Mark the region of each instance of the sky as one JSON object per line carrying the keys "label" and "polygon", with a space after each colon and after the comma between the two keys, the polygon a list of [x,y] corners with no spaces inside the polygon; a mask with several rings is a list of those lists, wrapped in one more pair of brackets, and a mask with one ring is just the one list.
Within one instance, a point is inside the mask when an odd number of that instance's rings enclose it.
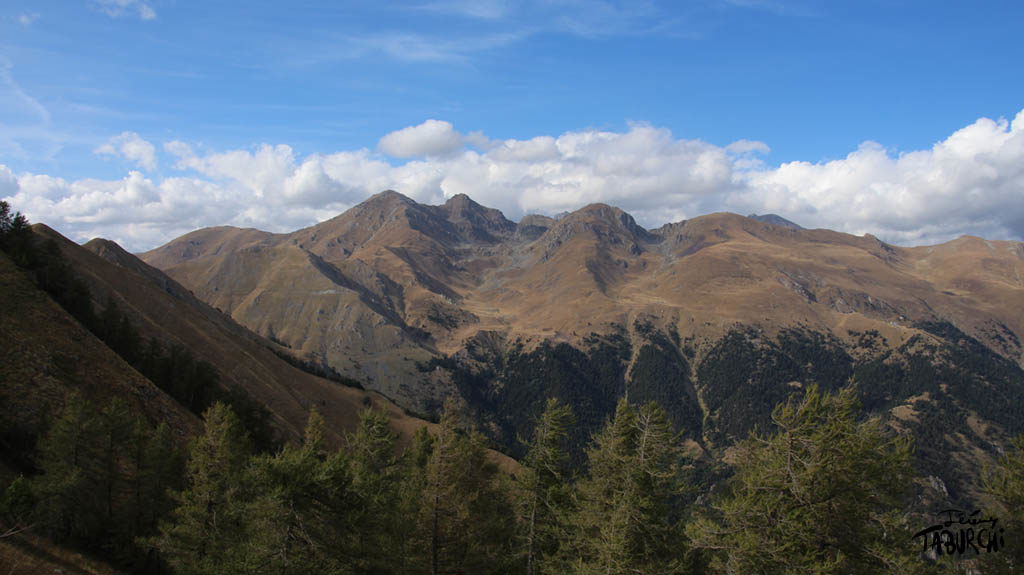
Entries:
{"label": "sky", "polygon": [[1024,8],[1021,2],[705,0],[663,2],[584,0],[429,0],[386,2],[190,2],[183,0],[0,0],[0,197],[35,222],[44,222],[77,242],[105,236],[136,252],[150,249],[201,226],[227,225],[288,232],[335,216],[377,192],[390,188],[433,205],[461,192],[515,220],[528,213],[556,214],[598,201],[622,207],[649,228],[718,211],[779,214],[806,227],[823,227],[906,245],[935,244],[965,234],[1024,241],[1024,43],[1018,39]]}

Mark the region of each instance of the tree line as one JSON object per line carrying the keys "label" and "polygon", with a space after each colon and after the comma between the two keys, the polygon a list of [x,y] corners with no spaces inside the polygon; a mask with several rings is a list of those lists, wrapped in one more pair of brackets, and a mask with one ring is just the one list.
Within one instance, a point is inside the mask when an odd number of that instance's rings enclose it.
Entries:
{"label": "tree line", "polygon": [[[5,490],[0,509],[4,525],[31,525],[35,531],[100,553],[135,573],[257,573],[526,573],[623,574],[726,573],[932,573],[937,565],[923,558],[903,510],[912,480],[909,441],[888,432],[880,420],[862,418],[852,386],[830,395],[812,387],[773,410],[773,432],[752,435],[735,447],[732,477],[692,501],[698,486],[687,481],[687,469],[698,464],[686,455],[662,408],[654,403],[636,406],[624,399],[586,449],[588,464],[584,470],[569,465],[567,439],[574,420],[570,407],[552,398],[536,421],[518,470],[502,472],[489,454],[482,436],[468,427],[456,402],[448,402],[434,433],[421,428],[402,450],[385,414],[367,409],[340,449],[327,449],[322,418],[312,411],[302,444],[288,444],[273,453],[258,453],[241,419],[220,401],[204,411],[202,433],[191,442],[186,457],[174,449],[166,426],[151,427],[132,417],[117,399],[99,410],[73,394],[37,448],[38,475],[13,481]],[[992,475],[992,492],[1003,505],[999,516],[1011,527],[1020,525],[1024,481],[1023,438]],[[991,559],[985,572],[1010,572],[1020,561],[1014,550]]]}

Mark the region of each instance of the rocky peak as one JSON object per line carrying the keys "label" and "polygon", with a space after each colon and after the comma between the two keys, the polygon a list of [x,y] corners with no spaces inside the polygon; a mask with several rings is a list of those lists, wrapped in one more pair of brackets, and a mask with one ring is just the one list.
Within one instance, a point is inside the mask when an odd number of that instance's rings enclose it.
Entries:
{"label": "rocky peak", "polygon": [[548,249],[555,248],[581,234],[592,236],[600,243],[611,245],[625,245],[632,253],[637,254],[643,251],[642,245],[657,242],[659,238],[638,225],[632,216],[619,208],[598,203],[588,205],[560,220],[546,232]]}
{"label": "rocky peak", "polygon": [[482,241],[493,242],[514,232],[516,224],[507,219],[499,210],[485,207],[477,203],[465,194],[457,194],[449,199],[444,205],[438,207],[439,211],[447,221],[454,225],[464,241]]}
{"label": "rocky peak", "polygon": [[763,223],[783,227],[800,230],[805,228],[785,218],[776,214],[764,214],[760,215],[756,214],[749,214],[747,217]]}

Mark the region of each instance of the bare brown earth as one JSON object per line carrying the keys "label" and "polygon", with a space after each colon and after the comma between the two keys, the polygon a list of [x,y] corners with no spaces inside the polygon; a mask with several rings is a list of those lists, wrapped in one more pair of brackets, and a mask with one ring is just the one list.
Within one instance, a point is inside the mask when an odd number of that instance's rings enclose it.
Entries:
{"label": "bare brown earth", "polygon": [[516,224],[460,194],[441,206],[424,206],[390,190],[377,195],[334,219],[286,235],[224,227],[196,231],[140,256],[205,301],[254,331],[283,343],[299,355],[316,359],[415,410],[428,410],[454,389],[441,375],[417,371],[416,363],[461,350],[467,340],[484,331],[523,341],[528,349],[545,340],[577,343],[592,332],[607,333],[615,325],[631,327],[638,318],[701,342],[712,341],[739,324],[760,326],[769,334],[796,325],[846,338],[849,331],[877,330],[895,347],[919,331],[911,326],[920,321],[946,320],[1019,364],[1024,356],[1008,332],[1024,335],[1024,247],[1021,243],[965,237],[937,246],[906,248],[889,245],[871,236],[859,237],[827,230],[805,230],[726,213],[712,214],[646,231],[620,209],[600,204],[589,205],[558,220],[533,215]]}

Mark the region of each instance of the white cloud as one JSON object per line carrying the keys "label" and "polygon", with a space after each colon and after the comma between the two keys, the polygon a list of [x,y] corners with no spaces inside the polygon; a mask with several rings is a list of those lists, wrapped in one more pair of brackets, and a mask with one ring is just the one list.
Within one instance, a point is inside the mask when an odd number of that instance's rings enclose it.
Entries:
{"label": "white cloud", "polygon": [[[0,164],[0,195],[34,221],[44,221],[79,241],[102,234],[136,250],[148,249],[198,227],[226,224],[255,227],[277,232],[293,230],[332,217],[377,192],[389,187],[425,203],[436,203],[461,192],[516,219],[527,213],[557,213],[597,201],[620,206],[649,228],[715,211],[777,213],[807,227],[825,227],[856,234],[871,233],[887,241],[907,244],[936,243],[967,233],[990,238],[1024,239],[1024,110],[1013,121],[981,119],[928,149],[895,155],[868,141],[844,158],[821,163],[795,162],[766,167],[758,155],[767,151],[767,144],[742,140],[724,147],[675,137],[669,130],[638,123],[621,132],[587,130],[521,140],[492,140],[481,134],[462,135],[446,122],[430,121],[383,137],[379,148],[393,157],[416,157],[393,166],[384,156],[366,149],[297,157],[290,146],[264,144],[253,149],[203,152],[181,141],[166,142],[163,149],[175,156],[184,175],[155,181],[134,170],[120,181],[66,180],[41,174],[15,174]],[[130,132],[108,145],[126,158],[123,143],[135,140]],[[145,154],[135,153],[134,160],[145,164]]]}
{"label": "white cloud", "polygon": [[774,169],[751,173],[746,178],[746,190],[730,199],[729,204],[738,210],[780,211],[800,223],[858,233],[871,233],[898,243],[934,242],[965,234],[994,238],[1024,238],[1024,114],[1023,110],[1012,123],[984,118],[956,132],[930,149],[891,156],[880,145],[869,142],[842,159],[823,163],[791,162]]}
{"label": "white cloud", "polygon": [[176,140],[163,143],[164,150],[180,159],[190,158],[196,156],[191,146],[184,142]]}
{"label": "white cloud", "polygon": [[12,171],[6,165],[0,165],[0,198],[12,196],[18,191],[18,180]]}
{"label": "white cloud", "polygon": [[140,167],[150,170],[155,170],[157,163],[154,146],[134,132],[126,131],[119,135],[111,138],[108,142],[95,149],[94,152],[101,155],[109,155],[117,157],[123,157],[134,162]]}
{"label": "white cloud", "polygon": [[464,146],[464,137],[455,131],[449,122],[429,119],[419,125],[407,127],[388,134],[381,138],[378,144],[378,149],[392,157],[399,158],[406,158],[424,156],[441,156],[452,152]]}
{"label": "white cloud", "polygon": [[265,191],[284,181],[295,168],[295,159],[291,148],[286,145],[271,146],[265,143],[254,152],[239,150],[207,155],[202,157],[194,155],[189,147],[186,151],[179,146],[180,142],[172,142],[170,149],[186,153],[180,157],[176,167],[180,169],[192,169],[206,176],[222,181],[234,181],[244,186],[258,197],[262,197]]}
{"label": "white cloud", "polygon": [[768,145],[763,142],[741,139],[726,146],[726,150],[731,153],[736,154],[761,153],[769,153],[770,149]]}
{"label": "white cloud", "polygon": [[96,7],[102,12],[112,17],[120,17],[132,14],[136,15],[143,20],[151,20],[155,19],[157,15],[155,11],[148,2],[137,0],[94,0]]}

